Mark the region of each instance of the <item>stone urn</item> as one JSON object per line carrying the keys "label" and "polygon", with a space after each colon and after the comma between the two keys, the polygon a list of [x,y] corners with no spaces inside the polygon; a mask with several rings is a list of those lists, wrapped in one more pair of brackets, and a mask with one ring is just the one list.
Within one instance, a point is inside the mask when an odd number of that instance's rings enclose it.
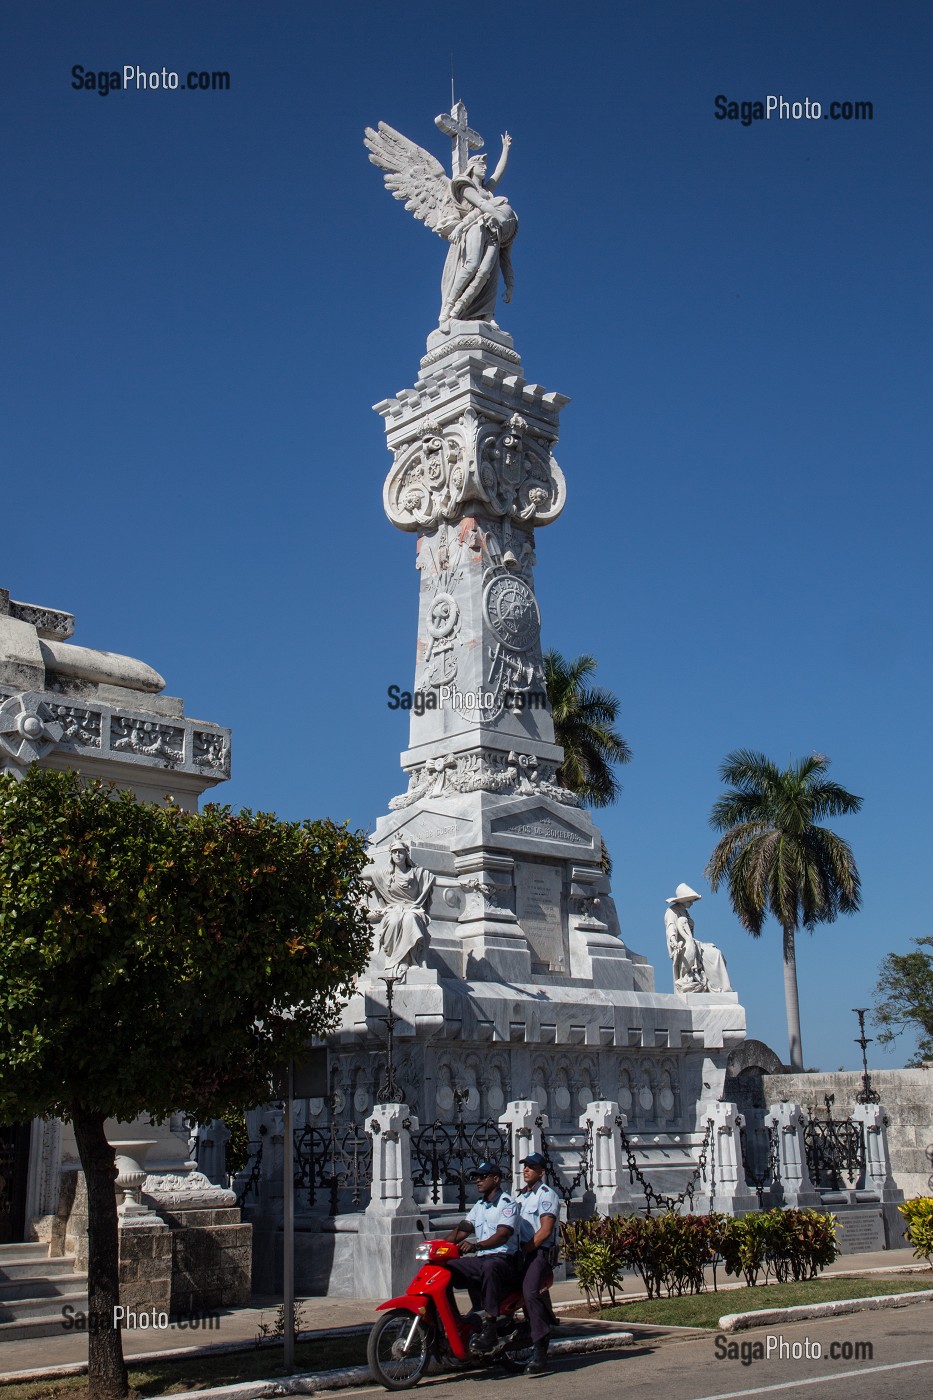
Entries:
{"label": "stone urn", "polygon": [[141,1188],[146,1176],[145,1160],[152,1147],[156,1145],[156,1139],[144,1140],[116,1140],[109,1142],[115,1152],[115,1161],[118,1173],[115,1183],[116,1192],[122,1193],[122,1200],[118,1205],[118,1213],[121,1217],[148,1216],[153,1213],[141,1201]]}

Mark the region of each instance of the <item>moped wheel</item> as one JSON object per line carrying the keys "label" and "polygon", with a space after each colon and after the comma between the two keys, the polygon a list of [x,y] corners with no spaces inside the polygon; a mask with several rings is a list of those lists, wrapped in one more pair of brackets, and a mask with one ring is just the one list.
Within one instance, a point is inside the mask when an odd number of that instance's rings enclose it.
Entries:
{"label": "moped wheel", "polygon": [[368,1340],[367,1357],[374,1378],[387,1390],[401,1390],[415,1386],[425,1373],[430,1357],[430,1330],[425,1320],[406,1310],[396,1309],[381,1316],[374,1326]]}

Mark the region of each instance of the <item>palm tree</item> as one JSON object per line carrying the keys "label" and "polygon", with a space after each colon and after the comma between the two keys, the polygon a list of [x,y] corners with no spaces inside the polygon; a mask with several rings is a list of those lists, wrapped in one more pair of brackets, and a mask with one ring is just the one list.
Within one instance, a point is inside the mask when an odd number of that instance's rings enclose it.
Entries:
{"label": "palm tree", "polygon": [[725,833],[710,857],[705,873],[714,892],[725,878],[733,909],[745,929],[757,938],[769,912],[783,928],[784,984],[791,1068],[803,1070],[794,936],[801,925],[811,932],[818,923],[833,922],[839,913],[854,913],[860,908],[860,879],[849,844],[830,830],[815,824],[822,818],[858,811],[863,800],[824,777],[831,760],[816,754],[780,769],[762,753],[739,749],[728,755],[719,769],[721,780],[732,788],[715,803],[709,820],[714,829]]}
{"label": "palm tree", "polygon": [[619,710],[619,700],[609,690],[584,684],[597,668],[596,659],[583,655],[570,662],[553,649],[544,655],[545,686],[554,724],[555,740],[564,750],[564,757],[557,775],[558,782],[580,796],[587,805],[594,807],[608,806],[617,799],[622,787],[613,771],[613,765],[631,761],[631,749],[614,728]]}

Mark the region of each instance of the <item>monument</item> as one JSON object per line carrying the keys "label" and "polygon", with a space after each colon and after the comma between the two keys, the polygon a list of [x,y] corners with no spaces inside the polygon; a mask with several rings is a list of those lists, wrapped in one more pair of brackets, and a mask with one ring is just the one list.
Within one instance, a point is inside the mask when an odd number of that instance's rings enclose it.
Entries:
{"label": "monument", "polygon": [[453,142],[450,174],[432,154],[385,123],[366,130],[365,143],[390,192],[449,246],[441,275],[439,324],[430,334],[414,385],[377,404],[392,457],[382,496],[389,521],[414,539],[419,602],[408,747],[400,757],[405,783],[376,824],[372,845],[374,952],[331,1049],[332,1084],[341,1112],[361,1119],[372,1109],[385,1062],[386,975],[394,977],[396,1071],[401,1093],[421,1122],[450,1116],[456,1090],[466,1095],[470,1118],[495,1118],[510,1099],[535,1099],[556,1128],[575,1126],[582,1107],[595,1099],[616,1100],[631,1123],[679,1137],[671,1159],[692,1167],[691,1137],[721,1093],[728,1054],[745,1036],[744,1012],[727,981],[720,989],[709,976],[671,992],[656,991],[652,966],[625,941],[602,858],[603,843],[591,816],[558,778],[562,759],[547,702],[535,576],[539,532],[559,519],[568,489],[554,454],[565,397],[528,378],[512,339],[495,321],[498,291],[510,300],[518,219],[501,189],[512,143],[507,133],[492,175],[462,102],[435,120]]}

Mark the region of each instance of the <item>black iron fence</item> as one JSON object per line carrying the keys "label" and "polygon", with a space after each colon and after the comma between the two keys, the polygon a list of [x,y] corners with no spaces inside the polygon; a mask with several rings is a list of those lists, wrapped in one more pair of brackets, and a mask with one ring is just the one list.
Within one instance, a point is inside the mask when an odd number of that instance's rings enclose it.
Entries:
{"label": "black iron fence", "polygon": [[372,1138],[363,1126],[355,1122],[339,1124],[332,1120],[324,1127],[307,1126],[294,1132],[294,1180],[296,1189],[305,1192],[308,1205],[314,1208],[325,1196],[328,1213],[333,1216],[345,1210],[357,1211],[365,1208],[370,1196],[372,1169]]}
{"label": "black iron fence", "polygon": [[750,1123],[746,1120],[739,1124],[740,1147],[746,1185],[752,1187],[757,1193],[759,1208],[763,1205],[764,1194],[775,1184],[779,1175],[779,1144],[777,1120],[773,1119],[766,1123]]}
{"label": "black iron fence", "polygon": [[413,1187],[427,1189],[429,1202],[436,1205],[441,1202],[445,1187],[456,1189],[457,1209],[465,1210],[469,1174],[482,1160],[491,1160],[502,1167],[504,1180],[511,1178],[511,1136],[509,1128],[491,1119],[470,1124],[459,1117],[452,1125],[439,1120],[411,1132],[412,1179]]}
{"label": "black iron fence", "polygon": [[826,1118],[816,1117],[812,1104],[808,1109],[808,1121],[804,1127],[804,1140],[807,1166],[812,1183],[817,1189],[840,1190],[854,1188],[865,1173],[865,1144],[863,1123],[849,1119],[835,1119],[831,1118],[832,1096],[828,1096],[825,1102]]}

